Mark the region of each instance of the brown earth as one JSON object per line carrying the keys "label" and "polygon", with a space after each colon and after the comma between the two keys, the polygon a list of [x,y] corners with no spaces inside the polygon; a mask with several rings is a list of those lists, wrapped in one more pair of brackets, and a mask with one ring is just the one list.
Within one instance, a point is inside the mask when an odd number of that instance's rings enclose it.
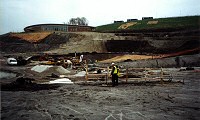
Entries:
{"label": "brown earth", "polygon": [[179,56],[187,54],[192,54],[196,52],[199,52],[200,51],[200,47],[197,48],[189,50],[181,51],[182,52],[177,52],[169,54],[152,55],[121,55],[108,59],[100,61],[98,62],[102,63],[106,63],[117,62],[122,62],[128,60],[133,60],[131,61],[138,60],[142,60],[153,59],[157,59],[170,57]]}
{"label": "brown earth", "polygon": [[117,56],[110,59],[104,60],[99,62],[104,63],[118,62],[120,62],[124,61],[128,59],[133,60],[137,60],[148,59],[152,59],[152,56],[144,55],[125,55],[121,56]]}
{"label": "brown earth", "polygon": [[42,41],[44,39],[52,33],[50,32],[41,32],[43,33],[40,32],[38,33],[22,33],[18,34],[16,33],[12,33],[11,32],[10,37],[15,37],[19,39],[27,41],[31,43],[38,43]]}
{"label": "brown earth", "polygon": [[148,24],[157,24],[159,22],[157,21],[148,21],[147,25]]}
{"label": "brown earth", "polygon": [[[135,33],[124,35],[119,35],[112,33],[107,33],[87,32],[67,33],[63,32],[47,33],[19,33],[14,34],[12,33],[0,36],[0,41],[1,51],[7,53],[12,52],[10,53],[16,52],[21,53],[26,52],[38,52],[55,53],[64,54],[77,52],[81,53],[82,52],[96,52],[100,53],[111,52],[127,52],[146,53],[167,54],[186,50],[193,49],[199,47],[200,42],[199,39],[199,30],[192,30],[188,31],[164,32],[143,33],[137,34],[139,33]],[[34,45],[33,42],[37,42]]]}
{"label": "brown earth", "polygon": [[137,24],[137,22],[128,22],[130,23],[122,24],[122,25],[117,28],[119,29],[127,29],[129,27]]}

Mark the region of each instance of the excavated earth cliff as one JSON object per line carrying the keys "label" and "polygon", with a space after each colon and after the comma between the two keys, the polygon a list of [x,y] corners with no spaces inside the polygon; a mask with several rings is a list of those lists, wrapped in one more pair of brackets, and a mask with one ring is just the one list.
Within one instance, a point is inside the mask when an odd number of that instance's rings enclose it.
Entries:
{"label": "excavated earth cliff", "polygon": [[200,29],[196,29],[194,30],[189,30],[170,32],[165,32],[131,33],[100,33],[94,32],[72,33],[57,32],[51,33],[11,33],[5,34],[0,36],[0,42],[1,52],[10,53],[40,52],[55,53],[64,54],[77,52],[81,53],[82,52],[88,52],[90,53],[95,52],[99,53],[112,52],[126,52],[149,53],[159,54],[168,53],[172,53],[192,49],[200,47]]}

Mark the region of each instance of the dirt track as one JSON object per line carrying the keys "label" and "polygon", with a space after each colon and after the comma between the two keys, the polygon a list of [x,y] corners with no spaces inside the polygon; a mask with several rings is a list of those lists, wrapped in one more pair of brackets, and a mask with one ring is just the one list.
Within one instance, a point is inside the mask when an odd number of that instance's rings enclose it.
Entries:
{"label": "dirt track", "polygon": [[181,79],[185,79],[185,84],[179,83],[173,83],[161,85],[162,84],[121,84],[115,87],[103,87],[98,85],[94,86],[86,85],[63,85],[59,87],[50,90],[28,91],[17,91],[13,92],[9,91],[1,91],[1,119],[4,120],[24,120],[28,119],[47,120],[64,120],[68,119],[75,120],[132,120],[177,120],[196,120],[200,119],[200,102],[199,95],[200,89],[199,87],[200,83],[199,81],[200,75],[198,71],[181,71],[183,72],[178,72],[184,75]]}

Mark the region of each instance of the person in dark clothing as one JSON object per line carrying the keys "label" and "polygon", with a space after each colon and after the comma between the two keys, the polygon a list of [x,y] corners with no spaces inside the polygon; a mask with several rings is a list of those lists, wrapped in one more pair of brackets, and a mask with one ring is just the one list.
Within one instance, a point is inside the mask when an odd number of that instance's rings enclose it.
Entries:
{"label": "person in dark clothing", "polygon": [[118,72],[119,70],[115,64],[116,63],[112,63],[112,69],[111,73],[112,77],[112,86],[115,87],[113,86],[118,85]]}
{"label": "person in dark clothing", "polygon": [[119,71],[119,66],[116,65],[117,72],[116,81],[115,80],[116,84],[117,85],[118,85],[118,81],[119,75],[120,74]]}

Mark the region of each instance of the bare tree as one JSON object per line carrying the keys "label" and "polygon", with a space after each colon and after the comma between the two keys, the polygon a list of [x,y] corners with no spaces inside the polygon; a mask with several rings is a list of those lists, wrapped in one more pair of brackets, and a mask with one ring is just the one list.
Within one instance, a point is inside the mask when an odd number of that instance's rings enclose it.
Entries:
{"label": "bare tree", "polygon": [[78,17],[76,18],[71,18],[68,23],[68,24],[73,25],[83,25],[87,26],[88,24],[88,20],[84,17],[80,17],[82,18]]}

